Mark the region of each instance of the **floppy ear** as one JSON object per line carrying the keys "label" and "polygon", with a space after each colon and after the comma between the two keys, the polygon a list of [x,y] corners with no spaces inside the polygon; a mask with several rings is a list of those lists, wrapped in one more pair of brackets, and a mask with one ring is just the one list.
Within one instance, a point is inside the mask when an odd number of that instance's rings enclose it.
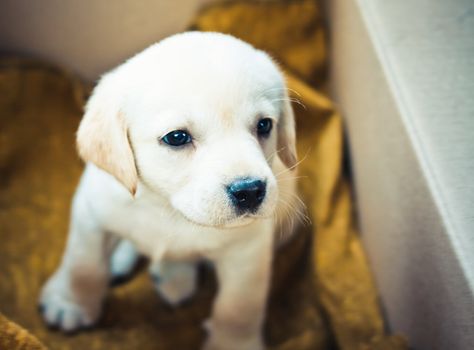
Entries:
{"label": "floppy ear", "polygon": [[109,81],[109,76],[104,76],[96,87],[86,106],[86,112],[79,126],[77,134],[77,148],[80,156],[84,161],[92,163],[111,174],[119,181],[134,195],[136,191],[137,183],[138,179],[133,152],[128,137],[128,129],[125,117],[120,110],[118,103],[123,99],[118,92],[119,90],[113,81]]}
{"label": "floppy ear", "polygon": [[296,136],[294,114],[288,96],[284,96],[283,101],[283,105],[282,114],[279,121],[278,126],[278,135],[277,148],[279,151],[278,155],[287,168],[294,167],[297,161],[296,146]]}

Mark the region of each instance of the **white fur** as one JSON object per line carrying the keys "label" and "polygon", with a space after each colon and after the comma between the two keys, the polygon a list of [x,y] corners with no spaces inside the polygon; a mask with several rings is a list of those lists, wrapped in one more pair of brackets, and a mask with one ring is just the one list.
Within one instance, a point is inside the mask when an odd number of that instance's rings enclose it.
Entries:
{"label": "white fur", "polygon": [[[296,160],[293,116],[282,75],[267,55],[232,37],[220,34],[191,32],[173,36],[148,48],[102,78],[88,103],[85,116],[78,131],[78,151],[88,162],[73,201],[69,239],[61,265],[45,286],[41,296],[45,321],[67,332],[93,324],[99,316],[110,273],[109,260],[119,238],[130,240],[140,253],[151,258],[153,272],[159,271],[161,281],[156,285],[161,295],[175,305],[192,294],[196,283],[195,263],[203,259],[211,261],[215,266],[219,283],[218,295],[207,327],[210,333],[204,349],[263,349],[262,331],[273,250],[281,225],[287,225],[287,231],[291,232],[294,213],[296,209],[294,172],[290,170]],[[267,181],[267,192],[264,202],[254,215],[237,216],[224,187],[238,177],[256,177]],[[159,140],[171,130],[186,129],[193,135],[193,144],[175,150]],[[256,124],[261,117],[274,119],[274,126],[270,138],[263,140],[256,136]],[[131,250],[122,252],[124,261],[137,259],[135,253]]]}
{"label": "white fur", "polygon": [[135,248],[132,243],[128,240],[122,240],[116,248],[113,253],[110,260],[110,274],[112,280],[120,280],[125,279],[131,275],[140,258],[139,252]]}

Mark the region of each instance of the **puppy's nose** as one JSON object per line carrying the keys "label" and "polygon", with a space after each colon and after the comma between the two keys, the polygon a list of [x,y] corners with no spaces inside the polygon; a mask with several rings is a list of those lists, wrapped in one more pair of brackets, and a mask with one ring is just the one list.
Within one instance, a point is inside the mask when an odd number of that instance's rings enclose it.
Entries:
{"label": "puppy's nose", "polygon": [[255,212],[263,201],[265,197],[266,191],[266,183],[262,180],[251,178],[245,178],[237,180],[230,184],[227,188],[228,193],[235,207],[241,212]]}

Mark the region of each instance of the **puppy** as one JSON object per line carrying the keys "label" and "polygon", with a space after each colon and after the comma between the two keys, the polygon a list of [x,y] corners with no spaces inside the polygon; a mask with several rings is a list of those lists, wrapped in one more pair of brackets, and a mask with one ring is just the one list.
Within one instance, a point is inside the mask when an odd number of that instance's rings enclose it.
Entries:
{"label": "puppy", "polygon": [[268,55],[231,36],[215,33],[189,32],[172,36],[148,48],[101,78],[86,106],[86,111],[77,133],[78,152],[86,162],[86,167],[73,200],[69,237],[61,264],[42,290],[40,301],[43,319],[50,325],[68,332],[93,325],[98,319],[114,265],[110,266],[111,257],[120,240],[124,240],[117,253],[116,263],[135,255],[134,249],[150,258],[152,271],[159,276],[156,287],[165,300],[174,305],[191,296],[196,286],[196,263],[203,259],[214,264],[219,286],[211,317],[206,323],[209,334],[204,349],[263,349],[262,331],[274,249],[283,230],[286,236],[293,231],[294,216],[298,207],[293,169],[296,165],[294,118],[283,76]]}

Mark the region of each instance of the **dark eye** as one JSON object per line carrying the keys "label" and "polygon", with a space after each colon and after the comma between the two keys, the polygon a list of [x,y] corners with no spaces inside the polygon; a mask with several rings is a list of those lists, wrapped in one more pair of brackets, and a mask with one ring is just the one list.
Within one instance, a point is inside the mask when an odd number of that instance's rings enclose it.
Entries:
{"label": "dark eye", "polygon": [[171,146],[176,147],[182,146],[192,141],[192,138],[190,134],[183,130],[175,130],[170,132],[163,137],[162,138],[163,142]]}
{"label": "dark eye", "polygon": [[269,118],[264,118],[260,120],[259,121],[257,125],[257,132],[259,136],[261,136],[265,137],[269,135],[271,131],[272,127],[272,120]]}

